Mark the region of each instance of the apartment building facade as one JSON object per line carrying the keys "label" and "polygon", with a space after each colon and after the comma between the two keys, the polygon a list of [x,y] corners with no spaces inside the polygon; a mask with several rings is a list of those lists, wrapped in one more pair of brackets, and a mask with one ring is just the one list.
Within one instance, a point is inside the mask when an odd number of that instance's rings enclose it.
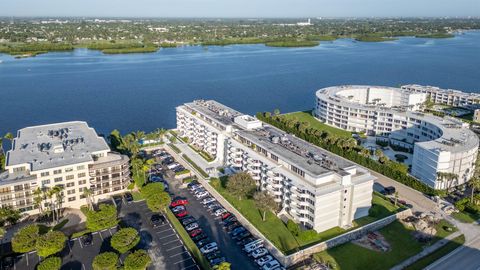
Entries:
{"label": "apartment building facade", "polygon": [[[57,202],[64,208],[77,208],[88,203],[83,191],[89,189],[92,193],[92,197],[94,201],[107,198],[112,194],[122,192],[130,182],[129,161],[128,157],[111,151],[105,140],[97,135],[94,129],[88,126],[86,122],[75,121],[23,128],[17,132],[17,136],[13,141],[11,150],[7,152],[6,161],[6,171],[0,174],[0,206],[10,206],[23,212],[30,214],[38,213],[39,207],[34,202],[36,190],[46,191],[56,186],[61,187],[62,202]],[[48,207],[50,200],[43,200],[42,208]]]}
{"label": "apartment building facade", "polygon": [[468,93],[457,90],[447,89],[443,89],[438,87],[430,86],[426,86],[414,84],[400,86],[401,88],[409,91],[413,91],[419,93],[425,93],[431,102],[438,104],[443,104],[456,107],[475,107],[475,105],[480,104],[480,94],[476,93]]}
{"label": "apartment building facade", "polygon": [[[389,96],[394,92],[408,92],[404,95],[410,95],[412,91],[403,89],[374,86],[339,86],[317,90],[314,114],[320,121],[335,127],[350,131],[363,132],[395,145],[413,150],[413,157],[411,174],[431,187],[438,189],[447,189],[447,183],[438,179],[437,172],[448,172],[458,175],[458,179],[448,185],[452,186],[464,184],[473,176],[479,143],[478,136],[469,129],[468,125],[457,119],[449,117],[442,118],[415,111],[425,99],[417,96],[413,99],[415,103],[390,102]],[[371,103],[364,96],[368,89],[383,92],[387,102],[380,99],[376,105]]]}
{"label": "apartment building facade", "polygon": [[[233,171],[247,171],[256,182],[258,189],[268,192],[280,206],[282,211],[306,227],[315,229],[320,232],[337,226],[344,227],[351,226],[353,220],[367,215],[371,204],[374,177],[354,163],[332,155],[326,151],[264,123],[255,118],[241,113],[214,101],[196,101],[177,107],[177,130],[181,136],[188,136],[192,143],[205,134],[214,134],[216,143],[215,160]],[[184,123],[196,123],[188,126]],[[202,125],[203,129],[195,128]]]}

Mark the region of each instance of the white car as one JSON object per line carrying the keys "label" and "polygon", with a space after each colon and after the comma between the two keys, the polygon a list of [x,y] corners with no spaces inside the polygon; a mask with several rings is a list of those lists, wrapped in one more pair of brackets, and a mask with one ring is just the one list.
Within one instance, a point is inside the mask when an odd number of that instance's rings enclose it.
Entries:
{"label": "white car", "polygon": [[273,257],[271,255],[267,255],[265,256],[260,258],[255,261],[261,268],[264,265],[268,262],[273,260]]}
{"label": "white car", "polygon": [[198,184],[194,185],[189,188],[191,191],[194,191],[202,187],[202,185]]}
{"label": "white car", "polygon": [[198,189],[197,189],[192,193],[195,195],[196,195],[202,192],[206,191],[203,187]]}
{"label": "white car", "polygon": [[175,213],[181,212],[187,209],[184,207],[186,206],[180,205],[178,206],[177,206],[173,208],[172,207],[172,212]]}
{"label": "white car", "polygon": [[245,250],[246,253],[250,253],[255,250],[261,247],[263,247],[263,243],[259,242],[261,243],[257,243],[246,246],[244,250]]}
{"label": "white car", "polygon": [[262,247],[263,248],[259,248],[253,251],[250,255],[255,259],[259,258],[267,254],[268,253],[267,249],[266,249]]}
{"label": "white car", "polygon": [[218,217],[227,212],[227,210],[223,208],[219,208],[221,209],[217,209],[214,213],[215,216]]}
{"label": "white car", "polygon": [[208,198],[204,198],[201,202],[204,206],[205,205],[212,202],[217,201],[212,197],[206,197]]}
{"label": "white car", "polygon": [[262,270],[271,270],[279,268],[280,266],[279,262],[277,260],[273,260],[271,261],[270,261],[263,265]]}
{"label": "white car", "polygon": [[167,168],[171,170],[177,167],[177,166],[181,166],[180,165],[179,163],[173,163],[167,166]]}
{"label": "white car", "polygon": [[199,228],[199,227],[198,223],[194,222],[192,223],[191,223],[185,226],[185,228],[187,231],[191,231],[195,229]]}
{"label": "white car", "polygon": [[197,199],[200,199],[205,197],[209,195],[210,194],[206,191],[202,191],[195,195]]}
{"label": "white car", "polygon": [[216,243],[214,242],[210,242],[212,243],[207,244],[200,249],[201,253],[204,254],[212,252],[218,250],[218,247]]}

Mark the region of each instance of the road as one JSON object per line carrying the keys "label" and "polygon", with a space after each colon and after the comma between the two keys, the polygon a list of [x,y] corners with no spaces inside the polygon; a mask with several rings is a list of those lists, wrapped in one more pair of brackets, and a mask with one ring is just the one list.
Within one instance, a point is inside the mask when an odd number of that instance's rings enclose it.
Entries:
{"label": "road", "polygon": [[460,247],[451,253],[443,257],[424,269],[428,270],[450,270],[454,269],[471,270],[480,270],[480,237],[476,237],[474,240]]}

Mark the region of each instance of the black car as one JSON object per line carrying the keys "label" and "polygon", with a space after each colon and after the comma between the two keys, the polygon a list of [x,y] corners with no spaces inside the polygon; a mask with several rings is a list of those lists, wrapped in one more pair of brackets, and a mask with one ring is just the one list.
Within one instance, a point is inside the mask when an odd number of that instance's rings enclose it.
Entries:
{"label": "black car", "polygon": [[199,234],[194,237],[192,237],[192,240],[195,242],[197,242],[203,239],[206,239],[207,237],[207,235],[203,233],[201,233]]}
{"label": "black car", "polygon": [[197,220],[193,217],[189,216],[181,220],[182,225],[185,226],[196,221]]}
{"label": "black car", "polygon": [[236,222],[237,220],[238,219],[234,216],[232,216],[224,220],[223,221],[224,225],[225,224],[233,222]]}
{"label": "black car", "polygon": [[85,246],[89,246],[93,244],[93,235],[90,233],[87,234],[82,236],[81,239],[82,244],[85,248]]}
{"label": "black car", "polygon": [[221,264],[223,262],[225,262],[225,257],[220,257],[216,258],[212,260],[210,260],[210,264],[213,266]]}
{"label": "black car", "polygon": [[153,214],[150,219],[151,223],[153,226],[154,227],[161,226],[159,225],[165,224],[166,219],[165,218],[163,215],[157,214]]}
{"label": "black car", "polygon": [[387,187],[385,187],[383,191],[382,193],[381,191],[382,194],[387,195],[391,195],[395,193],[396,191],[395,187],[391,186]]}
{"label": "black car", "polygon": [[232,230],[232,236],[234,236],[234,237],[246,231],[248,231],[242,226],[240,226]]}
{"label": "black car", "polygon": [[2,267],[2,269],[8,270],[13,269],[14,269],[14,258],[12,257],[5,257],[1,263]]}
{"label": "black car", "polygon": [[216,252],[212,252],[205,255],[205,256],[209,261],[214,259],[220,257],[221,255],[220,251],[214,251]]}
{"label": "black car", "polygon": [[128,192],[124,194],[125,200],[129,203],[133,201],[133,197],[131,193]]}
{"label": "black car", "polygon": [[194,180],[186,185],[188,186],[186,187],[190,188],[191,186],[199,184],[200,183],[196,180]]}
{"label": "black car", "polygon": [[229,225],[224,228],[228,231],[231,231],[235,229],[236,228],[241,226],[241,224],[237,222],[234,222]]}
{"label": "black car", "polygon": [[237,242],[238,245],[243,246],[256,240],[257,240],[256,238],[252,237],[248,237],[246,238],[245,238]]}
{"label": "black car", "polygon": [[233,236],[233,239],[237,240],[241,240],[250,236],[251,236],[251,233],[249,231],[245,231],[235,236]]}
{"label": "black car", "polygon": [[199,248],[203,247],[206,244],[210,243],[212,241],[207,237],[205,238],[201,240],[200,240],[196,243]]}
{"label": "black car", "polygon": [[228,230],[229,227],[234,224],[240,224],[235,220],[234,220],[227,222],[223,223],[224,228]]}

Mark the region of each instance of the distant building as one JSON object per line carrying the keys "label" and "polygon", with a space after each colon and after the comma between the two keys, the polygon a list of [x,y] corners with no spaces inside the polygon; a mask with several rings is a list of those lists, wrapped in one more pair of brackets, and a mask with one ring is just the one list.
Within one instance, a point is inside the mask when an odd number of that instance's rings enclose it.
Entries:
{"label": "distant building", "polygon": [[315,116],[321,121],[329,125],[350,131],[361,132],[377,137],[392,144],[413,150],[413,158],[411,174],[426,184],[436,189],[447,189],[446,183],[437,179],[437,172],[447,172],[457,174],[460,178],[450,185],[452,186],[464,184],[473,176],[479,144],[479,137],[469,129],[469,125],[457,119],[449,117],[442,118],[427,114],[416,112],[425,101],[425,93],[417,93],[411,90],[389,87],[348,85],[324,88],[316,92]]}
{"label": "distant building", "polygon": [[311,23],[311,19],[310,18],[306,21],[308,22],[297,22],[297,25],[300,26],[310,26],[314,24]]}
{"label": "distant building", "polygon": [[476,109],[474,112],[473,121],[479,123],[480,123],[480,109]]}
{"label": "distant building", "polygon": [[348,227],[352,225],[352,221],[361,217],[367,216],[371,205],[374,177],[365,169],[347,160],[337,156],[274,127],[266,124],[253,117],[241,113],[212,100],[207,101],[199,100],[177,107],[177,131],[183,137],[187,137],[194,146],[207,152],[214,157],[215,161],[234,171],[247,171],[256,182],[258,188],[269,193],[281,207],[282,211],[306,227],[314,229],[319,232],[335,227]]}
{"label": "distant building", "polygon": [[[12,149],[6,153],[6,171],[0,174],[0,206],[9,206],[30,214],[39,213],[34,204],[34,193],[37,189],[46,190],[55,186],[63,187],[61,207],[66,208],[79,208],[87,203],[87,199],[83,194],[86,189],[92,190],[94,200],[106,198],[115,193],[123,192],[130,182],[129,160],[127,156],[112,152],[104,139],[98,136],[94,129],[88,126],[86,122],[77,121],[29,127],[21,129],[17,132],[17,137],[13,140]],[[44,209],[49,206],[50,200],[45,200],[42,205]]]}
{"label": "distant building", "polygon": [[462,107],[474,107],[480,103],[480,94],[476,93],[468,93],[457,90],[447,89],[442,89],[438,87],[430,86],[425,86],[413,84],[401,86],[401,88],[419,93],[426,93],[428,98],[433,102],[437,104],[443,104],[451,106]]}

